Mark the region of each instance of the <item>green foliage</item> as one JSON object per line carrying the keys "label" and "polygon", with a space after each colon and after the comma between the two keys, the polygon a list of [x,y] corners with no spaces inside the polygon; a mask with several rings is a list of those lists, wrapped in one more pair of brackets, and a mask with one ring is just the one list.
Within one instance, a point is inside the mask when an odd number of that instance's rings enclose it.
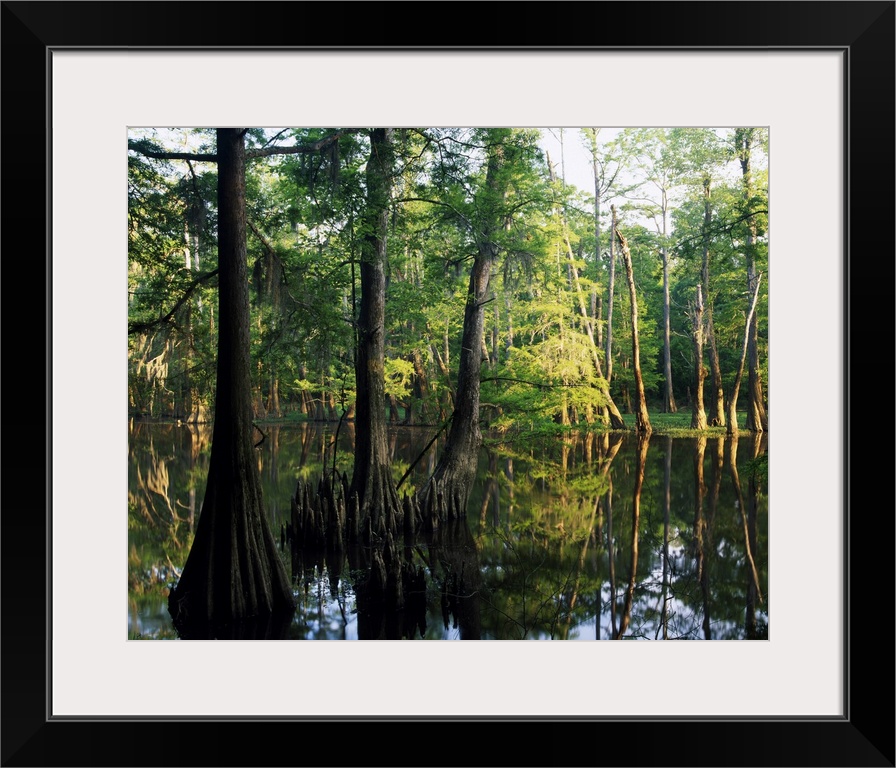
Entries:
{"label": "green foliage", "polygon": [[[593,425],[605,403],[597,379],[590,329],[600,364],[607,366],[600,338],[607,328],[609,205],[614,203],[631,246],[637,295],[641,368],[651,405],[661,401],[664,386],[661,249],[667,248],[670,262],[673,384],[679,406],[685,408],[693,371],[689,309],[700,274],[703,243],[709,244],[712,308],[725,388],[734,380],[749,299],[745,273],[748,251],[760,273],[768,271],[766,131],[758,129],[625,129],[610,141],[586,130],[582,137],[594,153],[601,199],[601,245],[595,241],[594,189],[583,192],[559,180],[551,182],[535,129],[397,128],[396,159],[387,244],[386,339],[386,391],[419,420],[436,424],[449,415],[456,376],[470,265],[485,236],[497,246],[486,306],[482,395],[484,423],[499,430],[558,430]],[[321,151],[254,158],[247,163],[247,247],[252,301],[251,336],[252,375],[259,402],[280,404],[280,418],[336,418],[354,396],[354,351],[369,139],[366,131],[350,130]],[[213,130],[132,131],[128,155],[129,318],[129,395],[131,412],[159,418],[183,418],[198,407],[212,407],[216,349],[216,169],[214,163],[154,159],[144,154],[165,151],[215,152]],[[611,394],[624,411],[633,389],[628,289],[617,263],[614,297]],[[332,128],[251,129],[247,133],[248,150],[311,144],[334,133]],[[767,364],[767,275],[757,312],[761,363]],[[704,232],[703,179],[711,178],[712,226]],[[744,135],[750,137],[750,189],[740,174]],[[491,188],[486,184],[489,153],[503,158]]]}
{"label": "green foliage", "polygon": [[405,360],[396,358],[387,358],[385,361],[385,394],[400,398],[407,397],[410,393],[411,379],[414,373],[413,364]]}

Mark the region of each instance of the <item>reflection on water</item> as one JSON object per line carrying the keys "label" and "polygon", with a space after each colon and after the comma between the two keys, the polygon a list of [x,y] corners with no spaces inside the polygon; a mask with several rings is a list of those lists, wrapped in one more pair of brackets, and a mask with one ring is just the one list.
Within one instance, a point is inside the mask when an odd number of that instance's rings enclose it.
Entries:
{"label": "reflection on water", "polygon": [[[266,438],[257,449],[267,514],[293,578],[298,607],[287,626],[254,628],[240,637],[302,639],[766,639],[768,635],[767,508],[764,474],[753,459],[765,452],[764,440],[749,433],[737,438],[673,438],[658,435],[641,442],[633,435],[592,435],[484,446],[466,520],[390,544],[379,567],[370,551],[294,551],[286,535],[297,479],[316,482],[325,466],[351,472],[352,424],[343,425],[336,442],[336,424],[265,425]],[[129,571],[128,638],[137,639],[177,638],[167,611],[167,588],[175,582],[189,550],[204,490],[212,431],[205,427],[131,423],[129,438]],[[437,443],[417,462],[434,433],[426,427],[395,428],[390,435],[393,474],[402,494],[415,492],[433,469],[441,444]]]}

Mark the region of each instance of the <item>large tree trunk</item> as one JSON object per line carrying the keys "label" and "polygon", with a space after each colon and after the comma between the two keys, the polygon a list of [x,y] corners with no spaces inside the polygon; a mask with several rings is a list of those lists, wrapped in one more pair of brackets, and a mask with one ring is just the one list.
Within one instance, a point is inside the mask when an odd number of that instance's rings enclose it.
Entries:
{"label": "large tree trunk", "polygon": [[503,203],[506,192],[506,183],[502,173],[505,162],[503,142],[510,134],[506,129],[491,129],[488,138],[488,156],[483,207],[478,216],[480,223],[477,234],[477,251],[471,271],[465,308],[457,384],[452,422],[447,441],[430,481],[420,494],[420,506],[426,520],[465,518],[469,492],[475,478],[479,450],[482,438],[479,423],[481,345],[484,323],[484,305],[488,296],[491,269],[500,249],[494,237],[504,224]]}
{"label": "large tree trunk", "polygon": [[456,395],[450,431],[435,471],[421,498],[421,507],[428,516],[429,505],[434,504],[432,512],[440,519],[456,519],[464,516],[470,487],[474,481],[481,436],[479,417],[481,353],[479,344],[483,327],[483,303],[487,296],[491,266],[498,251],[494,243],[482,243],[471,272],[465,311]]}
{"label": "large tree trunk", "polygon": [[384,389],[386,252],[386,244],[393,169],[393,128],[378,128],[371,131],[370,157],[366,169],[367,197],[360,269],[361,281],[361,297],[358,322],[358,346],[356,362],[356,439],[351,494],[356,495],[361,506],[357,512],[361,529],[382,536],[388,531],[395,535],[399,527],[399,504],[388,455]]}
{"label": "large tree trunk", "polygon": [[[290,582],[265,515],[257,461],[253,445],[252,396],[250,369],[249,300],[246,255],[245,196],[245,153],[242,129],[218,129],[219,326],[215,417],[208,477],[196,535],[181,576],[169,597],[169,611],[183,636],[227,635],[238,622],[294,611],[295,605]],[[220,633],[220,625],[231,625]]]}
{"label": "large tree trunk", "polygon": [[615,228],[615,235],[620,244],[625,268],[630,297],[632,336],[633,366],[636,390],[636,430],[639,435],[648,435],[652,432],[646,400],[639,355],[638,319],[638,311],[636,289],[633,274],[633,268],[631,255],[627,240],[619,230]]}

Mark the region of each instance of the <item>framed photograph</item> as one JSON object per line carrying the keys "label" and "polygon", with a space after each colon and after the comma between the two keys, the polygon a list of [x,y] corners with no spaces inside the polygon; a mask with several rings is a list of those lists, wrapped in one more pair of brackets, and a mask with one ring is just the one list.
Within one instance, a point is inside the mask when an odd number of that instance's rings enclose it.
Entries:
{"label": "framed photograph", "polygon": [[[562,3],[496,4],[152,3],[6,2],[2,3],[6,273],[13,313],[37,263],[46,303],[30,322],[7,322],[7,414],[31,401],[35,377],[46,383],[46,425],[8,428],[8,464],[35,450],[47,502],[8,497],[4,517],[3,766],[368,764],[617,765],[894,766],[893,507],[879,499],[893,466],[880,467],[880,446],[852,441],[879,417],[880,359],[860,343],[893,328],[894,2],[806,2]],[[126,470],[122,447],[126,407],[126,152],[129,126],[354,126],[364,124],[484,126],[763,126],[769,133],[770,390],[775,416],[769,431],[769,581],[775,604],[767,638],[758,642],[666,643],[371,643],[131,642],[123,631]],[[453,29],[460,44],[396,45],[403,24],[418,30]],[[514,21],[492,41],[495,14]],[[365,37],[365,45],[343,44],[346,27]]]}

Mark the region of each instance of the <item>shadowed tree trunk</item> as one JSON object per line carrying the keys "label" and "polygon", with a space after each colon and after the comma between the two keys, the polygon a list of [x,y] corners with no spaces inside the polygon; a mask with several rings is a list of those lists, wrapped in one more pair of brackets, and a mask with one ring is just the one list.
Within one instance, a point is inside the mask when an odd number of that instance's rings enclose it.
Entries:
{"label": "shadowed tree trunk", "polygon": [[488,154],[484,193],[477,218],[479,222],[476,233],[476,255],[472,266],[465,307],[458,376],[453,416],[447,441],[432,477],[420,494],[420,506],[425,520],[456,519],[465,516],[469,492],[475,476],[482,437],[479,422],[481,345],[484,323],[484,305],[488,299],[491,270],[499,251],[497,236],[504,224],[503,206],[507,185],[504,167],[506,162],[504,142],[511,135],[508,129],[490,129],[487,136]]}
{"label": "shadowed tree trunk", "polygon": [[[393,478],[387,433],[384,367],[385,347],[385,305],[387,238],[394,161],[393,128],[370,129],[370,153],[366,168],[366,202],[361,224],[362,237],[360,266],[361,296],[358,315],[355,369],[356,387],[354,430],[354,459],[351,483],[339,475],[334,464],[315,487],[299,479],[292,503],[291,539],[294,552],[347,549],[352,569],[367,571],[358,588],[372,616],[386,603],[397,609],[403,604],[404,564],[395,542],[401,532],[410,509],[402,509]],[[359,537],[366,545],[374,542],[379,545],[362,558],[358,546]]]}
{"label": "shadowed tree trunk", "polygon": [[219,330],[214,430],[207,483],[196,535],[181,576],[169,597],[169,611],[177,627],[231,625],[246,620],[294,611],[295,605],[290,582],[265,515],[256,454],[253,446],[252,391],[250,375],[249,298],[246,251],[244,130],[240,129],[218,129]]}
{"label": "shadowed tree trunk", "polygon": [[358,512],[361,528],[382,537],[388,531],[394,535],[398,533],[400,507],[392,475],[388,451],[384,393],[386,246],[394,159],[393,128],[376,128],[371,131],[369,160],[366,168],[367,199],[363,230],[362,256],[360,265],[361,291],[358,324],[358,344],[356,364],[356,436],[351,495],[357,498],[360,506]]}

